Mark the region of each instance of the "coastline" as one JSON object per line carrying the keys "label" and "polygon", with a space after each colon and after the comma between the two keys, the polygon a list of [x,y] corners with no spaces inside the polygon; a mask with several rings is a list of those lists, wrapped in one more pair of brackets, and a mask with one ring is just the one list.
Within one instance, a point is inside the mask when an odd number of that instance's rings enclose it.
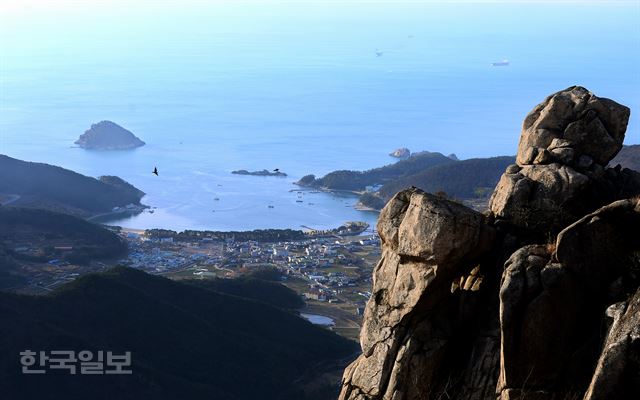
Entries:
{"label": "coastline", "polygon": [[358,201],[354,206],[355,209],[359,211],[364,211],[380,213],[382,211],[375,208],[367,206],[362,203]]}
{"label": "coastline", "polygon": [[[349,194],[354,196],[359,197],[368,192],[365,191],[345,190],[335,189],[331,189],[324,187],[315,187],[303,185],[295,181],[294,184],[301,188],[307,191],[311,191],[315,190],[331,194]],[[361,211],[381,213],[379,212],[382,211],[365,205],[358,200],[353,207],[356,210]]]}
{"label": "coastline", "polygon": [[311,186],[303,185],[297,182],[292,182],[302,190],[307,191],[316,191],[334,194],[342,193],[349,194],[356,196],[359,196],[367,192],[365,191],[360,191],[341,189],[331,189],[324,187],[315,187]]}
{"label": "coastline", "polygon": [[[127,208],[123,207],[117,210],[96,214],[85,218],[87,221],[96,222],[103,224],[108,224],[109,220],[113,220],[129,215],[137,215],[152,207],[145,205],[137,205],[132,208]],[[104,221],[99,221],[102,219]]]}
{"label": "coastline", "polygon": [[[182,215],[169,208],[161,207],[141,207],[131,210],[106,211],[95,215],[84,215],[88,220],[106,225],[124,227],[143,230],[157,228],[181,231],[188,230],[242,231],[278,228],[297,230],[306,225],[318,229],[332,229],[346,222],[353,221],[364,221],[375,227],[379,211],[374,209],[367,209],[360,207],[357,203],[360,192],[349,190],[333,190],[296,185],[290,180],[286,188],[288,193],[283,194],[277,193],[277,200],[267,200],[256,207],[262,208],[269,204],[276,204],[275,210],[270,209],[260,212],[262,219],[260,224],[252,223],[229,223],[228,219],[236,212],[237,207],[232,207],[222,192],[210,194],[209,201],[214,196],[220,196],[222,201],[211,201],[211,214],[207,214],[204,218],[221,216],[219,225],[216,218],[206,219],[193,219],[188,215],[182,219]],[[316,214],[305,217],[307,208],[311,212],[317,213],[330,212],[336,215],[328,226],[319,222]],[[281,216],[281,221],[271,221],[269,217],[270,213]],[[288,220],[289,209],[291,209],[291,221]],[[245,208],[239,208],[241,213],[245,212]]]}

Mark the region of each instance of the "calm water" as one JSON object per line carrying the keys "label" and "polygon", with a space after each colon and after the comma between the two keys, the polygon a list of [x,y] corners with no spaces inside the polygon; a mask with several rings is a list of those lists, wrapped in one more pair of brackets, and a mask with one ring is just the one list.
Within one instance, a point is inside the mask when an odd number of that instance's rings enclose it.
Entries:
{"label": "calm water", "polygon": [[334,320],[328,317],[320,315],[301,313],[300,315],[304,318],[306,319],[313,324],[317,325],[328,326],[332,326],[335,324]]}
{"label": "calm water", "polygon": [[[22,159],[56,164],[91,176],[119,175],[147,193],[144,203],[158,208],[156,212],[117,222],[124,226],[139,228],[243,229],[309,226],[328,229],[348,220],[375,222],[376,214],[353,210],[354,198],[307,192],[299,204],[292,182],[309,173],[321,175],[335,169],[366,169],[394,161],[386,154],[399,146],[457,154],[460,158],[514,154],[521,122],[528,111],[548,94],[577,83],[640,111],[640,3],[614,4],[440,4],[413,2],[220,2],[207,5],[197,1],[138,3],[134,6],[104,0],[91,7],[52,6],[35,0],[32,8],[5,6],[0,22],[0,153]],[[144,148],[122,152],[93,152],[71,147],[74,140],[92,123],[105,119],[119,123],[147,142]],[[280,169],[290,175],[286,178],[231,176],[232,169]],[[640,143],[640,124],[633,114],[626,143]],[[489,63],[505,58],[512,60],[509,67],[491,67]],[[155,165],[160,171],[159,178],[149,174]]]}

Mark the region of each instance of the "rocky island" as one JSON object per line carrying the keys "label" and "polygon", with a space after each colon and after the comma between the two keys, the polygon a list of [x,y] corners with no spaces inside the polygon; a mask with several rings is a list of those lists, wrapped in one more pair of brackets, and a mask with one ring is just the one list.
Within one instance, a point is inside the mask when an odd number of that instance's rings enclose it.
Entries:
{"label": "rocky island", "polygon": [[389,155],[396,158],[406,158],[410,157],[411,153],[409,149],[404,147],[400,148],[399,148],[390,153]]}
{"label": "rocky island", "polygon": [[133,133],[113,122],[105,120],[92,125],[88,130],[83,133],[75,143],[81,148],[95,150],[126,150],[144,146],[145,142],[138,138]]}
{"label": "rocky island", "polygon": [[487,213],[479,213],[459,203],[413,188],[400,191],[383,207],[377,227],[382,243],[382,256],[374,270],[372,294],[366,306],[360,338],[362,353],[345,371],[339,400],[374,400],[469,399],[473,400],[632,399],[640,392],[640,192],[640,174],[629,169],[605,167],[621,149],[631,110],[609,99],[600,98],[581,87],[572,87],[550,96],[530,112],[524,120],[516,162],[506,168],[492,196]]}
{"label": "rocky island", "polygon": [[231,172],[233,174],[243,175],[258,176],[267,176],[286,177],[287,175],[288,174],[278,171],[269,171],[265,169],[259,171],[236,170]]}

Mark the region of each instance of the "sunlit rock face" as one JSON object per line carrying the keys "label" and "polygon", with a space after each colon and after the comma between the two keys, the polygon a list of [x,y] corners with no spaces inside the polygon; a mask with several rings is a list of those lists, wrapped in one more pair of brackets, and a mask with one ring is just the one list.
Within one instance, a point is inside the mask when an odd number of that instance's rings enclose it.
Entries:
{"label": "sunlit rock face", "polygon": [[638,336],[640,269],[640,175],[627,169],[605,167],[621,148],[629,116],[629,109],[611,100],[599,98],[582,87],[572,87],[550,96],[524,119],[516,164],[508,167],[494,191],[489,212],[482,215],[458,203],[411,188],[398,193],[382,210],[377,227],[382,241],[382,256],[374,271],[372,296],[367,305],[360,340],[363,354],[345,370],[340,400],[496,399],[619,398],[620,393],[639,393],[640,381],[637,377],[639,355]]}
{"label": "sunlit rock face", "polygon": [[630,112],[628,108],[609,99],[599,98],[584,88],[575,86],[551,95],[529,113],[524,121],[516,159],[517,165],[510,167],[500,180],[490,202],[490,209],[497,218],[517,227],[543,233],[556,233],[585,214],[621,197],[614,198],[609,194],[597,194],[615,178],[607,175],[622,173],[613,170],[608,173],[604,168],[622,147]]}

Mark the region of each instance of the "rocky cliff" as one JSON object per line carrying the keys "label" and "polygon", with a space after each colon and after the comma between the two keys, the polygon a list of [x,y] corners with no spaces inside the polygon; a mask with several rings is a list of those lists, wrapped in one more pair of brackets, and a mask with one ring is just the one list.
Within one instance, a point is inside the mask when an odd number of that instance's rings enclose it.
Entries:
{"label": "rocky cliff", "polygon": [[367,304],[360,339],[363,354],[345,370],[340,400],[488,399],[614,399],[637,398],[640,388],[640,234],[640,174],[627,169],[605,167],[621,148],[630,112],[628,108],[608,99],[600,98],[581,87],[572,87],[549,96],[525,117],[516,162],[507,168],[493,194],[489,212],[482,214],[454,202],[414,189],[398,192],[383,209],[377,226],[382,242],[382,257],[374,270],[372,296]]}

